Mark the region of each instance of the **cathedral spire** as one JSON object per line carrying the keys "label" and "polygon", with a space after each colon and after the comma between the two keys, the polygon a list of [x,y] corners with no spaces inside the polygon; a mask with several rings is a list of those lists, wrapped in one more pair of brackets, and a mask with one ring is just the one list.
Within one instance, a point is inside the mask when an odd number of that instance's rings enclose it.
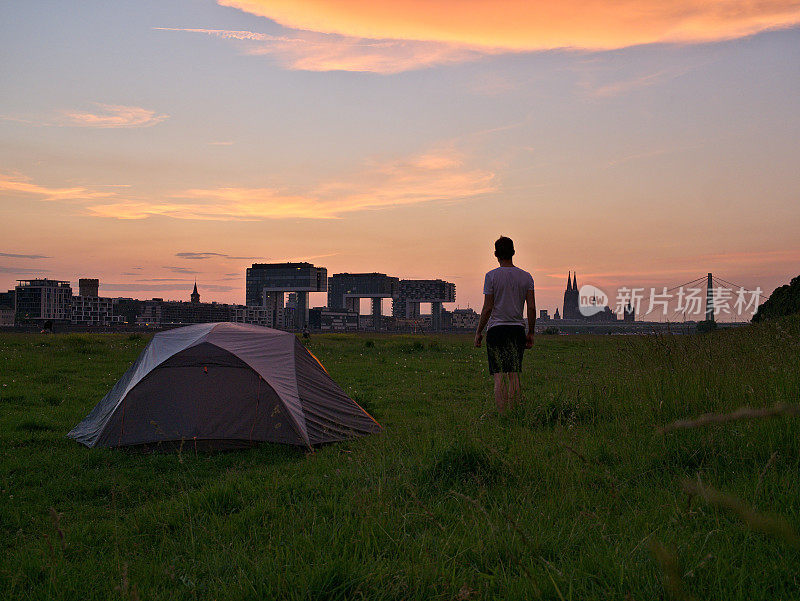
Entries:
{"label": "cathedral spire", "polygon": [[576,274],[577,273],[573,272],[573,283],[572,287],[573,291],[577,291],[578,289],[577,287]]}
{"label": "cathedral spire", "polygon": [[566,291],[572,291],[571,282],[570,275],[571,277],[571,272],[568,271],[568,275],[567,286]]}
{"label": "cathedral spire", "polygon": [[197,288],[196,280],[195,280],[193,292],[192,292],[190,297],[192,303],[199,303],[200,301],[200,296],[198,291]]}

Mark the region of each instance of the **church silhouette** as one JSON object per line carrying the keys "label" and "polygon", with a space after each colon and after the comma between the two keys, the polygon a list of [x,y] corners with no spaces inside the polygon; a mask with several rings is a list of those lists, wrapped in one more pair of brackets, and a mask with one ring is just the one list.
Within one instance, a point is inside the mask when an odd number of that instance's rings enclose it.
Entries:
{"label": "church silhouette", "polygon": [[[611,308],[607,306],[601,311],[591,315],[584,315],[580,310],[580,293],[575,272],[568,272],[567,285],[564,293],[563,302],[563,309],[560,318],[566,320],[574,320],[596,322],[601,322],[618,321],[617,316]],[[624,317],[624,321],[633,321],[634,317],[634,307],[629,303],[625,308]],[[557,309],[556,311],[556,320],[559,317]]]}

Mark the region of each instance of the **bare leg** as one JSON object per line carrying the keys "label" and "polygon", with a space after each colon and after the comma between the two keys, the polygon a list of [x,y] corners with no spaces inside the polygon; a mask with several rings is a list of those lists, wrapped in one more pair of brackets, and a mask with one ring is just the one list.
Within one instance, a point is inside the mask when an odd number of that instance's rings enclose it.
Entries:
{"label": "bare leg", "polygon": [[494,396],[497,409],[500,414],[504,414],[506,410],[507,400],[507,382],[504,381],[504,374],[500,373],[494,373]]}
{"label": "bare leg", "polygon": [[517,405],[520,400],[520,395],[521,387],[519,377],[519,373],[515,372],[511,372],[507,374],[508,378],[508,408],[512,409]]}

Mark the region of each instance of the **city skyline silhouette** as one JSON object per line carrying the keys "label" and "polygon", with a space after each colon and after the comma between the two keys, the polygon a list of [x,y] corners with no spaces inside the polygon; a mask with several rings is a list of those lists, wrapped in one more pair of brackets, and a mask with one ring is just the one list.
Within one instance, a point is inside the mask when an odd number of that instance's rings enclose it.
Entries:
{"label": "city skyline silhouette", "polygon": [[401,3],[361,4],[356,22],[346,10],[297,2],[291,12],[272,3],[180,1],[150,6],[9,4],[0,21],[0,66],[9,85],[0,102],[0,289],[9,289],[17,278],[41,276],[58,278],[99,277],[109,295],[182,297],[185,284],[197,277],[202,292],[222,302],[242,302],[243,270],[252,262],[309,261],[325,264],[331,273],[380,271],[401,278],[440,277],[457,285],[459,306],[479,306],[483,274],[494,266],[491,241],[504,234],[517,241],[516,263],[535,274],[538,298],[544,307],[560,306],[566,272],[577,269],[583,282],[605,289],[670,286],[710,272],[767,292],[795,277],[800,260],[797,155],[800,136],[800,31],[796,7],[782,2],[719,13],[702,4],[688,11],[635,11],[629,4],[555,6],[544,29],[534,3],[477,4],[468,12],[447,1],[409,16]]}

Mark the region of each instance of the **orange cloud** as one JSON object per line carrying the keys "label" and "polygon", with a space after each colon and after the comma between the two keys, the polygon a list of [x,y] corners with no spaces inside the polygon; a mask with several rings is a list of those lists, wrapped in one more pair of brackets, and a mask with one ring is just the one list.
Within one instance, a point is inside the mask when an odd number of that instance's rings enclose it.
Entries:
{"label": "orange cloud", "polygon": [[100,109],[100,112],[62,111],[62,119],[60,125],[83,127],[108,128],[124,128],[149,127],[165,121],[169,116],[164,114],[158,116],[154,111],[140,107],[120,105],[112,105],[97,103],[92,103]]}
{"label": "orange cloud", "polygon": [[8,196],[12,193],[40,196],[42,200],[56,201],[65,200],[85,200],[113,196],[112,192],[99,192],[83,187],[53,188],[39,185],[31,182],[29,178],[18,176],[8,175],[0,173],[0,196]]}
{"label": "orange cloud", "polygon": [[296,70],[317,71],[345,71],[390,74],[437,65],[457,63],[478,59],[491,51],[487,49],[477,49],[449,43],[401,40],[381,40],[322,34],[304,31],[294,32],[293,36],[275,36],[247,31],[200,29],[156,28],[161,30],[199,33],[244,43],[246,54],[270,56],[285,68]]}
{"label": "orange cloud", "polygon": [[348,179],[325,182],[314,187],[304,194],[288,194],[282,189],[229,187],[206,189],[191,189],[171,195],[170,200],[162,202],[140,200],[114,199],[104,203],[92,203],[86,207],[93,215],[123,219],[138,219],[154,216],[164,216],[181,219],[210,220],[253,220],[294,218],[317,219],[332,219],[356,211],[381,209],[434,201],[455,201],[495,191],[493,182],[494,174],[487,171],[466,169],[456,155],[442,152],[426,154],[408,159],[379,164]]}
{"label": "orange cloud", "polygon": [[664,42],[703,42],[730,39],[754,34],[766,30],[793,26],[800,23],[800,4],[795,0],[581,0],[502,0],[484,1],[430,0],[249,0],[218,0],[219,4],[271,19],[286,27],[358,38],[424,41],[521,51],[561,48],[612,49],[641,44]]}

